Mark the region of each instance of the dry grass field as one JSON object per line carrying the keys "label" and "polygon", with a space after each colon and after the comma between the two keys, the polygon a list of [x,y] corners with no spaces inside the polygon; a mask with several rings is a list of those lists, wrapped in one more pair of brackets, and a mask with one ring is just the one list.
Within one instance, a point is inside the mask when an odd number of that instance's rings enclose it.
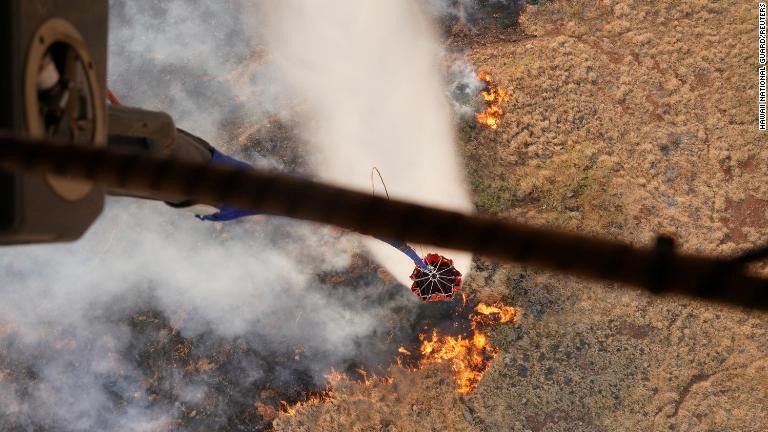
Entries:
{"label": "dry grass field", "polygon": [[[524,9],[517,27],[489,26],[474,29],[457,24],[447,39],[450,46],[466,49],[469,60],[511,92],[504,119],[497,131],[463,123],[458,130],[478,210],[521,222],[569,229],[647,246],[659,232],[672,235],[685,252],[714,255],[733,254],[768,241],[768,139],[756,129],[756,3],[691,0],[577,0],[544,2]],[[393,368],[393,383],[340,386],[328,402],[301,407],[292,415],[280,415],[274,424],[278,431],[767,431],[768,427],[768,316],[763,313],[711,305],[684,298],[660,298],[607,283],[588,282],[527,267],[497,263],[478,258],[467,287],[485,298],[521,307],[524,312],[518,323],[497,327],[490,338],[501,350],[474,393],[460,397],[446,368],[437,367],[411,372]]]}

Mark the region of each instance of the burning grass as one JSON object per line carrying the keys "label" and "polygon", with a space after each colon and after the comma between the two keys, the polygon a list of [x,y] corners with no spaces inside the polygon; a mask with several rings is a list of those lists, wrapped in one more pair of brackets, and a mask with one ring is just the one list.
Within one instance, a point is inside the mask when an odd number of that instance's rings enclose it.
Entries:
{"label": "burning grass", "polygon": [[[179,330],[195,311],[185,306],[170,314],[151,308],[149,298],[135,309],[114,314],[110,322],[126,326],[131,335],[130,344],[110,353],[103,374],[111,379],[108,389],[117,408],[138,404],[175,414],[164,417],[162,430],[203,429],[207,430],[242,429],[266,431],[282,418],[294,419],[301,413],[334,405],[351,397],[365,399],[362,403],[376,403],[365,394],[391,401],[426,375],[428,379],[456,381],[456,396],[473,391],[498,351],[485,332],[491,326],[516,320],[517,309],[499,304],[484,304],[470,298],[441,303],[420,303],[415,307],[395,308],[376,339],[366,339],[360,355],[335,361],[340,370],[334,370],[329,363],[318,363],[318,349],[293,343],[265,345],[257,335],[224,339],[211,332],[189,335]],[[0,324],[0,382],[8,388],[27,388],[35,385],[49,360],[34,363],[28,358],[14,356],[10,349],[23,334],[30,331],[9,322]],[[361,256],[342,275],[322,274],[317,278],[336,282],[330,285],[379,283],[377,267]],[[39,334],[58,355],[76,359],[87,343],[66,329]],[[27,420],[20,414],[0,419],[0,429],[12,430]],[[385,291],[395,298],[403,287],[393,281]],[[327,367],[330,373],[318,379],[315,373]],[[12,407],[15,400],[4,400],[0,394],[0,403]]]}
{"label": "burning grass", "polygon": [[481,112],[475,114],[476,121],[480,124],[488,127],[493,130],[497,129],[505,113],[502,106],[509,101],[509,93],[495,84],[493,77],[488,73],[480,71],[478,74],[478,78],[485,83],[486,87],[481,93],[486,105],[485,109]]}
{"label": "burning grass", "polygon": [[448,363],[453,371],[457,385],[457,391],[462,394],[472,393],[498,351],[489,341],[487,334],[483,331],[485,327],[497,325],[515,320],[519,313],[518,309],[498,303],[491,305],[479,303],[469,317],[471,330],[469,334],[461,334],[457,336],[441,335],[435,328],[428,337],[424,333],[419,336],[421,343],[418,367],[423,367],[434,364]]}
{"label": "burning grass", "polygon": [[[520,309],[499,303],[490,304],[478,303],[465,318],[469,327],[457,334],[448,334],[435,328],[419,334],[417,346],[410,349],[404,345],[398,346],[397,351],[400,355],[397,360],[400,369],[413,371],[441,364],[448,364],[456,382],[456,391],[460,394],[468,394],[473,392],[499,350],[490,341],[486,332],[489,327],[516,321],[520,313]],[[358,368],[354,373],[355,377],[333,370],[326,376],[328,387],[322,392],[310,396],[307,400],[292,405],[281,400],[281,412],[286,415],[294,415],[302,408],[328,401],[333,398],[335,389],[353,384],[368,387],[375,384],[391,384],[396,381],[392,375],[380,376]],[[460,315],[454,325],[462,326]]]}

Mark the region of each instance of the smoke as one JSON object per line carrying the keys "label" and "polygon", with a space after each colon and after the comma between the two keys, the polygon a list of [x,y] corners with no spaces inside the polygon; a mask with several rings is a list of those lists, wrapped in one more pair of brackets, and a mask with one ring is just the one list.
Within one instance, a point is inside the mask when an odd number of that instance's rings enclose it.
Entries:
{"label": "smoke", "polygon": [[474,119],[474,115],[482,106],[482,100],[480,96],[481,91],[485,89],[486,85],[483,81],[478,78],[476,67],[468,62],[462,57],[457,57],[450,60],[450,65],[448,69],[448,88],[453,109],[457,117],[462,120]]}
{"label": "smoke", "polygon": [[515,25],[517,16],[520,11],[525,4],[538,4],[540,0],[424,0],[432,13],[442,21],[443,25],[449,26],[458,21],[473,27],[494,22],[509,25]]}
{"label": "smoke", "polygon": [[[74,244],[14,247],[0,250],[4,278],[0,293],[0,425],[5,429],[26,424],[58,430],[143,430],[141,425],[153,425],[174,419],[184,405],[195,406],[199,401],[239,395],[251,409],[254,398],[247,391],[292,385],[312,389],[323,385],[323,375],[333,368],[344,370],[352,363],[372,366],[386,357],[387,320],[393,319],[393,310],[400,309],[404,325],[412,324],[412,296],[404,289],[384,283],[364,271],[359,281],[347,274],[358,245],[354,237],[336,234],[330,229],[275,218],[218,226],[205,224],[185,214],[177,214],[158,203],[138,203],[123,199],[112,199],[103,216],[81,241]],[[216,365],[217,380],[187,373],[188,369],[204,358]],[[221,343],[242,344],[241,356],[217,364],[216,357],[222,355]],[[220,418],[219,427],[237,412],[237,404],[223,404],[208,414]],[[331,285],[319,277],[329,271],[344,275]],[[222,378],[234,381],[224,392],[211,384]],[[279,360],[300,346],[302,359]],[[192,340],[189,355],[176,353]],[[163,350],[170,351],[172,359],[163,358]],[[163,391],[174,393],[163,400]],[[159,394],[160,401],[149,402]]]}
{"label": "smoke", "polygon": [[266,55],[248,30],[252,26],[261,26],[258,15],[244,15],[243,1],[218,2],[207,0],[150,0],[134,1],[112,0],[110,4],[109,71],[108,84],[125,104],[151,109],[164,110],[171,113],[178,125],[212,142],[219,142],[226,136],[220,125],[234,118],[251,125],[285,108],[285,101],[272,68],[261,67]]}
{"label": "smoke", "polygon": [[438,16],[443,17],[453,17],[465,20],[477,10],[478,6],[478,0],[427,0],[428,3],[433,13]]}
{"label": "smoke", "polygon": [[[375,366],[391,358],[397,342],[415,335],[423,308],[405,287],[380,278],[376,267],[360,254],[362,238],[330,228],[277,218],[255,218],[221,225],[204,223],[158,203],[109,198],[104,214],[81,240],[72,244],[7,247],[0,250],[0,430],[214,430],[235,425],[250,429],[263,427],[271,415],[254,410],[255,402],[276,403],[278,399],[299,400],[323,384],[323,374],[334,368],[341,370]],[[263,143],[269,136],[260,137],[259,155],[238,140],[256,125],[298,120],[285,114],[299,111],[307,155],[318,178],[355,189],[370,190],[370,168],[378,166],[393,197],[463,211],[471,210],[452,136],[451,107],[440,63],[441,49],[425,12],[407,0],[339,1],[324,5],[306,0],[252,4],[198,0],[111,1],[109,85],[126,104],[170,112],[178,125],[260,166],[285,166],[280,147]],[[405,257],[375,239],[362,239],[391,273],[403,282],[414,266]],[[446,251],[466,272],[470,256]],[[430,314],[443,307],[429,305]]]}
{"label": "smoke", "polygon": [[[472,209],[454,139],[451,110],[441,66],[442,50],[431,21],[420,6],[409,0],[394,0],[367,2],[341,0],[330,3],[307,0],[289,0],[262,4],[257,9],[267,17],[263,30],[276,70],[306,106],[304,132],[321,179],[334,184],[363,191],[371,191],[371,170],[375,166],[382,172],[390,197],[469,213]],[[375,239],[369,239],[367,244],[377,258],[404,284],[414,264],[401,253]],[[470,255],[454,251],[438,251],[452,258],[464,274],[469,269]],[[373,187],[383,196],[384,188],[376,178]],[[422,251],[433,251],[435,247],[423,246]]]}

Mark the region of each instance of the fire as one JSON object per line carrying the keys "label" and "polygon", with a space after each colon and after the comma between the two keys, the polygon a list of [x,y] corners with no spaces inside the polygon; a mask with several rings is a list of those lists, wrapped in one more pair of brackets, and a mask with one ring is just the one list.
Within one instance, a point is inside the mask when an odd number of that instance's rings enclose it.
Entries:
{"label": "fire", "polygon": [[300,401],[292,405],[288,402],[283,400],[279,401],[280,407],[280,412],[285,415],[291,416],[296,414],[297,411],[303,407],[322,403],[332,398],[333,394],[332,387],[329,388],[320,393],[311,395],[304,401]]}
{"label": "fire", "polygon": [[513,320],[517,317],[518,309],[498,303],[493,305],[487,305],[481,302],[474,310],[479,314],[472,317],[473,321],[482,323],[488,325],[494,325],[508,322]]}
{"label": "fire", "polygon": [[492,129],[497,129],[504,114],[502,105],[509,100],[509,95],[507,91],[497,86],[490,74],[482,71],[478,73],[478,78],[486,84],[486,90],[482,91],[481,94],[486,103],[486,108],[481,112],[475,114],[476,120],[479,124],[483,124]]}
{"label": "fire", "polygon": [[324,390],[311,394],[306,400],[297,402],[293,404],[283,400],[279,400],[280,410],[282,414],[290,416],[295,415],[297,411],[304,407],[313,405],[323,403],[333,398],[335,389],[345,385],[354,384],[367,387],[376,384],[392,384],[393,378],[389,376],[380,377],[374,373],[371,373],[359,367],[356,371],[361,379],[356,379],[350,378],[347,374],[338,371],[332,368],[330,372],[325,375],[326,387]]}
{"label": "fire", "polygon": [[482,377],[490,362],[496,355],[497,349],[488,343],[487,336],[475,330],[471,337],[466,338],[462,336],[453,337],[449,336],[439,336],[435,329],[430,338],[422,338],[421,353],[423,357],[419,363],[420,367],[439,363],[448,362],[455,375],[458,393],[467,394],[473,391]]}
{"label": "fire", "polygon": [[[470,332],[456,336],[442,335],[435,328],[428,334],[419,335],[420,346],[418,350],[409,350],[403,346],[397,347],[397,352],[410,358],[408,366],[404,366],[402,357],[398,357],[398,365],[413,369],[417,369],[436,364],[448,364],[454,374],[457,386],[457,393],[466,394],[473,392],[500,349],[492,345],[487,335],[483,330],[491,326],[515,321],[520,314],[520,309],[497,302],[492,304],[479,303],[469,315]],[[332,369],[325,377],[327,386],[324,391],[314,394],[304,401],[292,405],[285,401],[280,401],[280,410],[283,415],[293,415],[303,407],[324,402],[332,398],[335,389],[345,385],[354,384],[367,387],[376,384],[391,384],[395,379],[391,376],[380,377],[363,369],[357,369],[358,380],[351,378],[346,374]]]}
{"label": "fire", "polygon": [[307,399],[303,401],[299,401],[292,404],[284,400],[279,400],[279,411],[284,415],[292,416],[296,414],[297,411],[303,407],[309,406],[325,402],[333,397],[333,391],[338,383],[346,379],[346,375],[335,370],[334,368],[329,373],[325,375],[327,385],[324,390],[309,395]]}
{"label": "fire", "polygon": [[[471,335],[447,336],[440,335],[437,330],[433,330],[430,336],[420,335],[421,346],[420,350],[421,358],[418,363],[419,367],[448,362],[455,375],[458,393],[469,394],[474,390],[493,359],[499,350],[490,343],[486,334],[482,332],[481,326],[490,326],[513,321],[518,315],[519,309],[498,303],[491,305],[480,303],[475,308],[474,313],[470,315],[471,327]],[[403,347],[399,347],[398,352],[409,352]]]}

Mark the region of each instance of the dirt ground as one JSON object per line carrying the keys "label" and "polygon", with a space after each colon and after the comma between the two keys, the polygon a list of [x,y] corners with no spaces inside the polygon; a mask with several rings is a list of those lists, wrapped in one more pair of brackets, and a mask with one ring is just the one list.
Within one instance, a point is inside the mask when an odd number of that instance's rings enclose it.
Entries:
{"label": "dirt ground", "polygon": [[[458,131],[479,210],[513,220],[561,227],[647,246],[658,233],[671,234],[685,252],[728,256],[768,240],[768,135],[756,131],[756,2],[713,2],[701,0],[578,0],[547,2],[524,9],[519,28],[472,29],[456,25],[448,42],[467,49],[468,59],[512,92],[501,127],[494,131],[464,123]],[[281,415],[274,424],[278,431],[658,431],[768,431],[768,315],[680,298],[660,298],[607,283],[594,283],[521,266],[478,260],[467,287],[524,309],[520,322],[496,328],[490,339],[502,349],[474,393],[459,397],[448,372],[439,368],[412,372],[393,369],[394,382],[366,386],[350,385],[339,388],[329,402],[302,407],[293,415]]]}

